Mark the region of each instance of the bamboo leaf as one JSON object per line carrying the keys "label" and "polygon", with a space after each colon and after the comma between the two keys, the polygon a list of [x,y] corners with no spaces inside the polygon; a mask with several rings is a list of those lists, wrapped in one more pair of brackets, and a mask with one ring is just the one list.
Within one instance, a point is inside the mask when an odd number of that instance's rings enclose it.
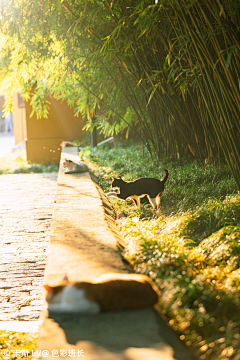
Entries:
{"label": "bamboo leaf", "polygon": [[227,60],[225,66],[227,70],[230,65],[232,57],[233,51],[235,50],[235,46],[231,47],[231,48],[228,55]]}
{"label": "bamboo leaf", "polygon": [[157,89],[158,86],[160,86],[160,84],[156,84],[153,89],[148,100],[146,107],[148,106],[154,94]]}

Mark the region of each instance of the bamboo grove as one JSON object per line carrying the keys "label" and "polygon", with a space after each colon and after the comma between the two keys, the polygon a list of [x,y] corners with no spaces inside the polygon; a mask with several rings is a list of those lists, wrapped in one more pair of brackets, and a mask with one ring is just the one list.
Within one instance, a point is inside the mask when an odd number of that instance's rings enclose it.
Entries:
{"label": "bamboo grove", "polygon": [[159,158],[164,155],[180,157],[190,154],[202,162],[226,161],[240,191],[240,29],[240,2],[233,0],[121,0],[85,0],[51,1],[47,0],[7,1],[1,0],[1,31],[7,40],[1,46],[0,76],[11,79],[11,83],[19,83],[26,99],[31,99],[33,107],[40,115],[47,116],[47,106],[46,97],[49,93],[61,99],[66,98],[70,104],[75,106],[76,114],[80,112],[86,117],[86,128],[91,128],[93,114],[97,119],[95,126],[107,134],[131,129],[145,144],[152,155]]}

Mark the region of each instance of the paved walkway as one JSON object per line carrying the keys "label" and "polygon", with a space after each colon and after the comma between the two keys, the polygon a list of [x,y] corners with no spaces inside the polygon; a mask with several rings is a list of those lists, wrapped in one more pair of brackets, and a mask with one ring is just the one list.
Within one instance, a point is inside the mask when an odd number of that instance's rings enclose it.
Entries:
{"label": "paved walkway", "polygon": [[52,218],[53,208],[57,184],[57,173],[51,173],[47,174],[28,174],[0,175],[0,245],[1,249],[0,260],[0,330],[2,321],[20,320],[27,321],[31,320],[35,321],[39,319],[41,313],[42,297],[42,288],[43,278],[46,261],[46,251],[49,241],[48,233]]}

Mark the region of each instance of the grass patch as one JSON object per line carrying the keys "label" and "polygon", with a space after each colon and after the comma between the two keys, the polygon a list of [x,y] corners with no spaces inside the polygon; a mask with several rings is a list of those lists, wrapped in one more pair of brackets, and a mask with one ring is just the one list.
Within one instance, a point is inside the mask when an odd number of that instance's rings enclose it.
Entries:
{"label": "grass patch", "polygon": [[32,359],[32,351],[36,350],[38,334],[26,333],[22,333],[11,331],[0,331],[0,359],[12,360],[19,359]]}
{"label": "grass patch", "polygon": [[169,323],[179,334],[180,338],[193,347],[199,359],[220,360],[233,359],[240,360],[240,198],[229,170],[225,165],[200,165],[195,161],[164,159],[162,161],[152,160],[146,152],[143,156],[141,144],[123,142],[123,146],[113,149],[97,149],[92,151],[91,160],[96,165],[101,185],[106,192],[110,190],[111,176],[122,175],[125,180],[132,180],[140,176],[146,176],[160,178],[164,177],[163,168],[169,168],[170,174],[162,198],[160,210],[155,210],[148,204],[142,204],[139,210],[131,201],[123,202],[110,197],[116,213],[123,216],[118,221],[120,230],[128,245],[126,256],[132,263],[136,272],[147,274],[153,279],[162,292],[161,308]]}
{"label": "grass patch", "polygon": [[59,164],[53,164],[49,163],[45,165],[40,164],[36,164],[28,162],[26,158],[26,150],[20,150],[13,153],[0,158],[0,175],[3,174],[8,174],[29,173],[38,173],[53,172],[57,172],[59,168]]}
{"label": "grass patch", "polygon": [[155,177],[161,179],[164,175],[163,169],[166,168],[170,171],[170,176],[166,184],[166,188],[161,200],[162,204],[161,208],[164,209],[164,213],[184,211],[201,204],[208,198],[224,199],[226,195],[237,193],[236,186],[228,167],[224,165],[213,165],[201,166],[195,161],[188,161],[184,159],[176,160],[165,158],[160,161],[156,159],[152,159],[146,151],[143,153],[142,145],[132,142],[123,142],[113,149],[99,149],[97,148],[92,151],[91,160],[96,163],[101,184],[105,192],[109,190],[111,183],[111,176],[123,176],[124,180],[129,181],[136,179],[138,177]]}

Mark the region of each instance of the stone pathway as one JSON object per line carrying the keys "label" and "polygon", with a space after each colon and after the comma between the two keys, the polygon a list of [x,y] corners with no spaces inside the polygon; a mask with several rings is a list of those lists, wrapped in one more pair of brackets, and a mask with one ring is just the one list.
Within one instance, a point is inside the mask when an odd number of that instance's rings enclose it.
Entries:
{"label": "stone pathway", "polygon": [[0,246],[1,250],[0,257],[0,321],[23,320],[38,320],[41,313],[42,297],[42,286],[45,266],[47,258],[46,250],[49,242],[48,233],[52,218],[53,208],[57,184],[57,173],[50,173],[48,174],[26,174],[0,175]]}

